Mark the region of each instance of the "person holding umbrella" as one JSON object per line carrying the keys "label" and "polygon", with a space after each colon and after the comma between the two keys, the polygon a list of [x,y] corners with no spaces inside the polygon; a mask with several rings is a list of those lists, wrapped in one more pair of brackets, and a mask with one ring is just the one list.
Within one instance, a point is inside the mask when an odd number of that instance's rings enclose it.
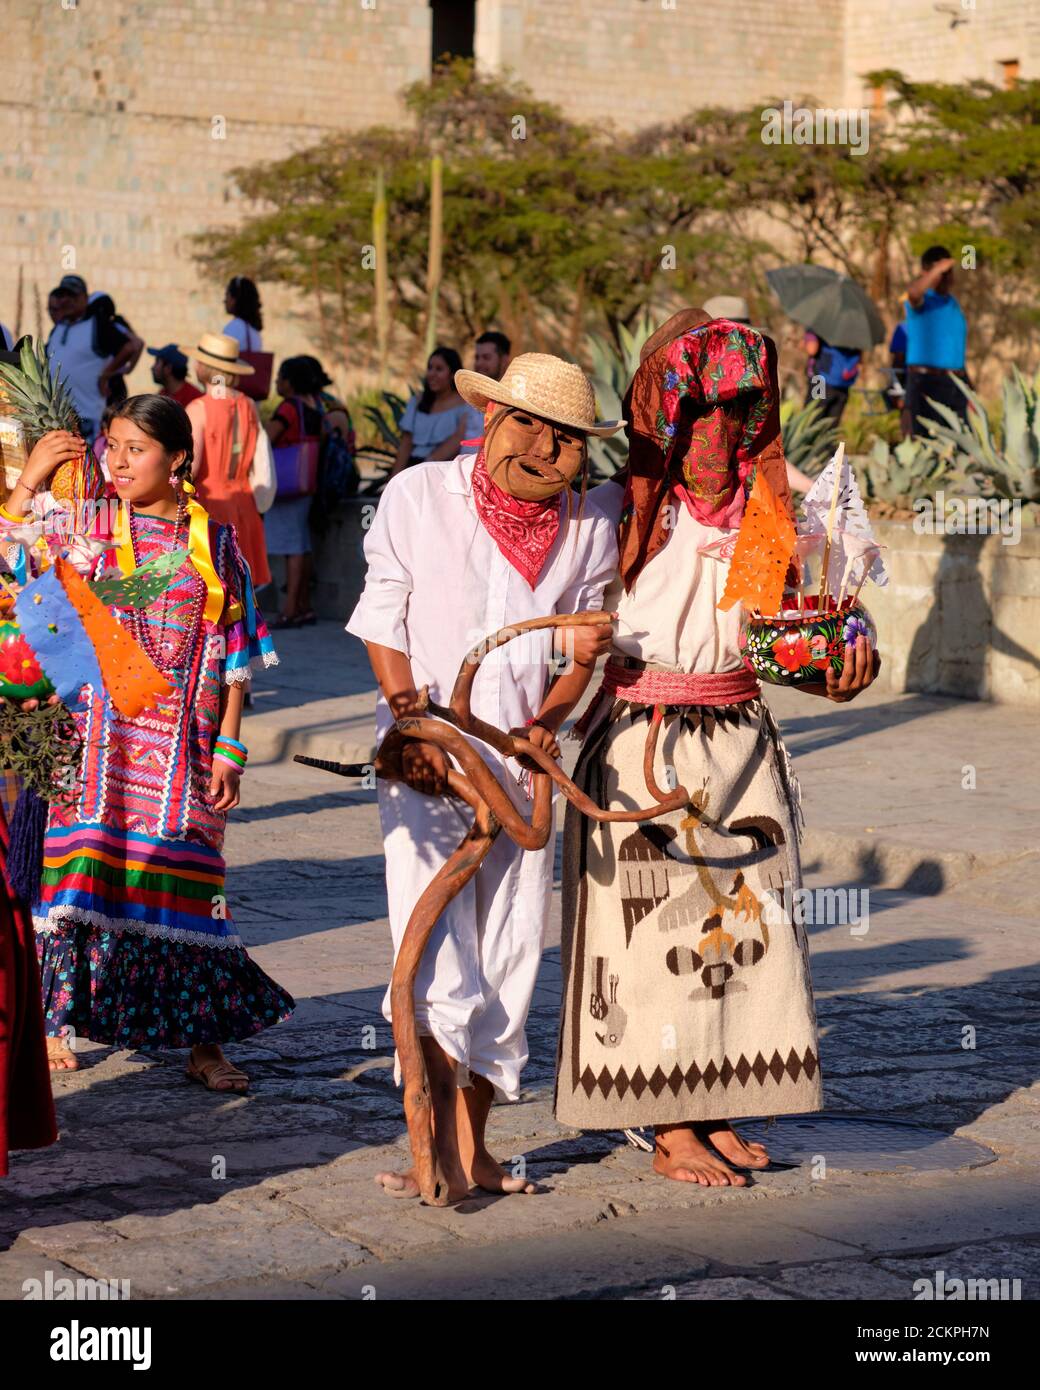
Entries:
{"label": "person holding umbrella", "polygon": [[862,353],[869,351],[885,337],[884,324],[874,303],[858,284],[849,277],[822,266],[808,264],[778,268],[767,272],[766,277],[785,312],[804,326],[810,382],[805,404],[817,400],[825,415],[838,423],[847,403],[849,390],[857,377]]}
{"label": "person holding umbrella", "polygon": [[833,421],[835,425],[839,423],[848,401],[849,391],[858,376],[861,357],[859,350],[851,348],[834,347],[813,331],[807,329],[803,340],[807,354],[806,372],[808,377],[805,406],[815,402],[820,406],[821,415]]}

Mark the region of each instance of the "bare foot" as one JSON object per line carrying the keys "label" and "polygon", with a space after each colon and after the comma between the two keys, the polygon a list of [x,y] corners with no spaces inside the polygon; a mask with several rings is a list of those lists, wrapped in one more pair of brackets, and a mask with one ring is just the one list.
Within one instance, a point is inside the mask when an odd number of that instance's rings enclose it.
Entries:
{"label": "bare foot", "polygon": [[467,1174],[472,1185],[487,1191],[504,1195],[519,1194],[531,1195],[537,1193],[539,1189],[535,1183],[525,1177],[515,1177],[509,1175],[485,1148],[473,1155],[467,1167]]}
{"label": "bare foot", "polygon": [[655,1153],[652,1167],[661,1176],[678,1181],[693,1182],[705,1187],[724,1186],[747,1186],[747,1178],[736,1172],[700,1140],[689,1125],[655,1127]]}
{"label": "bare foot", "polygon": [[61,1037],[48,1036],[46,1040],[49,1070],[54,1071],[73,1071],[81,1068],[78,1060]]}
{"label": "bare foot", "polygon": [[694,1122],[692,1129],[698,1137],[714,1146],[724,1158],[734,1165],[751,1169],[763,1169],[769,1165],[770,1157],[764,1146],[756,1141],[744,1141],[727,1121]]}
{"label": "bare foot", "polygon": [[536,1184],[525,1177],[511,1176],[494,1158],[485,1145],[486,1123],[494,1097],[494,1088],[488,1079],[477,1073],[471,1073],[469,1086],[457,1090],[456,1117],[460,1159],[467,1178],[472,1185],[493,1193],[505,1195],[520,1194],[531,1195],[539,1191]]}
{"label": "bare foot", "polygon": [[376,1174],[375,1181],[390,1196],[397,1198],[417,1198],[420,1194],[420,1189],[413,1170],[401,1173],[388,1170]]}
{"label": "bare foot", "polygon": [[[456,1064],[429,1035],[420,1039],[425,1064],[432,1111],[432,1132],[436,1162],[435,1187],[446,1191],[446,1205],[460,1201],[468,1194],[469,1184],[459,1156],[457,1125],[457,1105]],[[377,1174],[375,1180],[390,1197],[401,1198],[421,1197],[422,1193],[414,1167],[404,1172],[386,1171]]]}

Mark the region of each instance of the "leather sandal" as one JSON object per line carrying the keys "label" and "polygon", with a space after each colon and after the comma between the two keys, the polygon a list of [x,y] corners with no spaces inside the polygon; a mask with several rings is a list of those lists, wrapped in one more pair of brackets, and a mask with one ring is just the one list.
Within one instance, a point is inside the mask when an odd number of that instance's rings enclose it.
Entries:
{"label": "leather sandal", "polygon": [[[199,1064],[190,1059],[186,1068],[186,1074],[188,1078],[205,1086],[208,1090],[221,1093],[243,1094],[249,1083],[249,1078],[225,1058],[219,1061],[214,1059]],[[232,1084],[222,1086],[214,1083],[224,1081],[233,1082],[241,1080],[247,1084],[243,1088]]]}

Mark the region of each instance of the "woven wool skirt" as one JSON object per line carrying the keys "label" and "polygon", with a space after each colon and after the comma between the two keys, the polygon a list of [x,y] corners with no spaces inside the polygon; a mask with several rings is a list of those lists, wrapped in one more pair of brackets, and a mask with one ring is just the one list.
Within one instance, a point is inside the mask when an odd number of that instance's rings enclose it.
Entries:
{"label": "woven wool skirt", "polygon": [[[654,762],[658,787],[686,786],[691,802],[683,809],[647,823],[594,823],[567,806],[564,841],[563,944],[564,985],[555,1114],[562,1123],[588,1129],[633,1128],[690,1121],[808,1112],[823,1108],[816,1022],[805,931],[784,892],[800,888],[796,786],[771,713],[757,700],[724,708],[667,708]],[[574,778],[601,807],[629,810],[651,804],[642,767],[652,709],[619,700],[586,741]]]}

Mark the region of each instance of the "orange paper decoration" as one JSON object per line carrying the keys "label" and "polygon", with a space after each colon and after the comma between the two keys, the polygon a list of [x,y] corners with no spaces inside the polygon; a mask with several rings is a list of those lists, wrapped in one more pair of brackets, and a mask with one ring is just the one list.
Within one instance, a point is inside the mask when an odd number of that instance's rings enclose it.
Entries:
{"label": "orange paper decoration", "polygon": [[55,561],[58,577],[94,648],[106,690],[116,710],[126,718],[134,718],[163,698],[173,693],[173,686],[156,668],[130,634],[122,627],[71,564],[59,556]]}
{"label": "orange paper decoration", "polygon": [[717,607],[726,612],[737,602],[763,615],[772,616],[780,612],[786,575],[795,546],[795,529],[793,521],[779,502],[761,469],[757,469],[737,538],[724,593]]}

